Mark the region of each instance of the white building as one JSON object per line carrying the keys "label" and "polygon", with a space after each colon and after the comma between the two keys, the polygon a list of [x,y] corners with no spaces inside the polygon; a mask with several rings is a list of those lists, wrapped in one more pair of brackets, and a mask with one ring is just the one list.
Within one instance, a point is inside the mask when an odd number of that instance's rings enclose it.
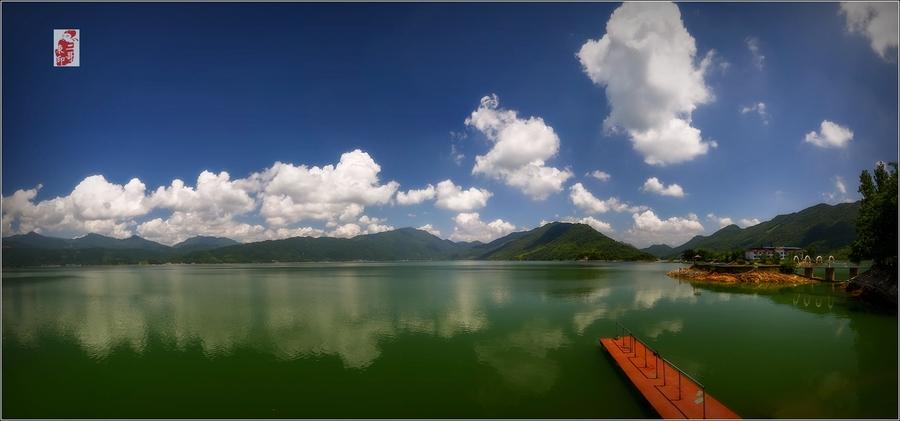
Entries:
{"label": "white building", "polygon": [[796,254],[802,255],[805,251],[798,247],[792,247],[781,246],[777,247],[759,247],[748,249],[745,253],[746,260],[757,260],[763,258],[768,258],[776,255],[779,259],[783,259],[788,256]]}

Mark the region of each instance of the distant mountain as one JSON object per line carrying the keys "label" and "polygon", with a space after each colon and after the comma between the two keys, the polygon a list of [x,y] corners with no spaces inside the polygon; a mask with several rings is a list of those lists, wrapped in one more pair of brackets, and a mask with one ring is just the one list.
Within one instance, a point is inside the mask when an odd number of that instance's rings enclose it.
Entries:
{"label": "distant mountain", "polygon": [[362,235],[348,239],[325,237],[298,237],[244,244],[185,254],[174,259],[179,262],[200,263],[226,262],[230,263],[253,262],[349,261],[361,260],[372,261],[419,260],[450,259],[468,247],[448,240],[441,239],[424,231],[411,228],[403,228],[375,234]]}
{"label": "distant mountain", "polygon": [[650,254],[659,258],[667,257],[673,255],[675,250],[671,246],[664,244],[655,244],[645,248],[639,250],[643,252]]}
{"label": "distant mountain", "polygon": [[638,250],[630,245],[616,241],[604,235],[587,225],[572,223],[554,222],[524,233],[517,233],[515,237],[483,255],[479,258],[493,260],[654,260],[653,256]]}
{"label": "distant mountain", "polygon": [[194,236],[174,245],[171,247],[183,253],[194,251],[206,250],[241,244],[233,239],[223,237],[201,236]]}
{"label": "distant mountain", "polygon": [[859,202],[835,205],[820,204],[796,213],[778,216],[769,221],[743,229],[731,224],[709,236],[697,236],[680,246],[655,245],[642,250],[612,239],[583,224],[555,222],[529,231],[516,232],[490,242],[455,242],[439,238],[424,231],[407,228],[350,238],[302,237],[242,244],[226,238],[208,237],[195,237],[170,247],[135,236],[125,239],[119,239],[93,234],[75,239],[52,238],[33,233],[2,238],[2,266],[62,265],[67,264],[124,264],[182,262],[186,263],[340,261],[452,260],[463,259],[514,260],[652,260],[658,257],[673,257],[688,249],[703,249],[722,251],[769,245],[795,246],[815,249],[816,254],[842,256],[855,238],[855,222],[859,207]]}
{"label": "distant mountain", "polygon": [[15,235],[3,238],[2,243],[4,249],[13,247],[20,248],[31,248],[54,249],[67,248],[71,240],[43,236],[33,231],[26,234]]}
{"label": "distant mountain", "polygon": [[761,246],[794,246],[808,249],[812,247],[817,254],[845,254],[847,248],[856,238],[855,222],[859,211],[859,202],[832,205],[819,204],[795,213],[779,215],[768,221],[743,229],[735,225],[729,225],[708,236],[696,236],[687,242],[674,248],[670,256],[677,255],[688,249],[704,249],[716,251],[723,251]]}
{"label": "distant mountain", "polygon": [[77,249],[94,248],[117,249],[130,249],[153,250],[161,251],[170,249],[170,247],[145,239],[135,235],[124,239],[119,239],[91,233],[79,238],[69,240],[71,247]]}
{"label": "distant mountain", "polygon": [[32,232],[27,234],[10,236],[2,239],[2,252],[3,266],[76,265],[163,263],[173,254],[170,247],[135,236],[124,239],[117,239],[96,234],[91,234],[75,239],[64,239],[45,236]]}
{"label": "distant mountain", "polygon": [[44,236],[34,232],[26,234],[10,236],[2,239],[3,247],[52,249],[81,249],[96,248],[121,250],[130,249],[154,250],[161,251],[170,249],[166,246],[134,235],[125,239],[118,239],[97,234],[91,233],[75,239],[66,239]]}

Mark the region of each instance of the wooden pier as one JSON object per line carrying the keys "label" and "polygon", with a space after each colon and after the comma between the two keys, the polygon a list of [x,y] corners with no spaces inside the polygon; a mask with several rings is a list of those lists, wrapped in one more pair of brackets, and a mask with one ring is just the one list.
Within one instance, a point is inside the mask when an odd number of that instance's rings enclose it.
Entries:
{"label": "wooden pier", "polygon": [[666,419],[741,419],[738,415],[707,393],[704,386],[679,369],[622,327],[626,333],[613,338],[603,338],[599,340],[626,375],[659,415]]}

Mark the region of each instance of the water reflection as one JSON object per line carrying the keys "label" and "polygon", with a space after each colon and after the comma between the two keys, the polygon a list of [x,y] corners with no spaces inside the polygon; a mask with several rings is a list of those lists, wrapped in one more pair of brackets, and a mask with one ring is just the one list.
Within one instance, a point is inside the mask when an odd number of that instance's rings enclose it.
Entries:
{"label": "water reflection", "polygon": [[116,347],[125,346],[143,353],[148,335],[159,335],[179,349],[198,342],[208,355],[228,353],[238,345],[255,344],[285,359],[322,355],[337,355],[348,368],[365,368],[380,356],[379,341],[407,332],[430,334],[446,338],[481,331],[489,325],[483,306],[492,302],[496,305],[510,300],[509,288],[501,282],[493,282],[487,294],[475,271],[444,271],[426,291],[389,291],[391,283],[372,279],[372,271],[356,269],[332,270],[269,270],[257,268],[174,268],[141,270],[105,269],[82,272],[78,279],[61,282],[16,282],[4,288],[4,331],[26,345],[33,344],[41,331],[69,332],[95,358],[103,358]]}
{"label": "water reflection", "polygon": [[[4,356],[27,353],[30,347],[60,344],[46,339],[73,340],[93,358],[107,358],[125,346],[141,354],[139,360],[195,354],[203,363],[221,361],[219,371],[232,369],[230,356],[260,359],[245,349],[277,357],[279,368],[316,366],[316,373],[343,378],[338,390],[357,386],[358,397],[373,394],[363,386],[404,378],[415,381],[422,372],[441,376],[456,388],[478,390],[479,402],[512,402],[517,398],[556,396],[547,406],[564,405],[580,392],[630,395],[629,385],[594,350],[596,336],[615,334],[615,320],[623,323],[716,390],[716,396],[737,405],[740,414],[750,417],[844,415],[882,415],[896,404],[896,318],[853,313],[838,292],[817,285],[783,289],[745,289],[680,282],[664,276],[671,266],[646,264],[634,265],[472,264],[458,263],[293,265],[171,266],[140,268],[96,268],[13,271],[3,273],[3,324]],[[709,338],[725,338],[714,347],[705,346]],[[793,397],[795,390],[809,390],[802,399]],[[858,400],[841,399],[841,394],[858,394]],[[266,383],[265,374],[248,380]],[[595,412],[564,413],[585,417]],[[319,366],[318,358],[332,360]],[[244,360],[247,368],[260,366]]]}
{"label": "water reflection", "polygon": [[570,342],[561,328],[554,327],[544,319],[535,319],[524,324],[521,328],[506,335],[475,344],[475,350],[478,360],[493,367],[507,383],[520,390],[535,394],[544,392],[551,388],[557,380],[560,371],[559,362],[546,356],[549,352],[561,348]]}

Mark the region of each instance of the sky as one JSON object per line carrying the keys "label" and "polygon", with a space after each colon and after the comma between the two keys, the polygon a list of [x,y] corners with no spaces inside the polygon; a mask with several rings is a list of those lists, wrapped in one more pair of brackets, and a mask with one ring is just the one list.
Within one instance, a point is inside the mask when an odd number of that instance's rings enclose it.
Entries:
{"label": "sky", "polygon": [[[404,227],[416,227],[455,241],[487,241],[551,221],[583,222],[611,237],[641,247],[659,243],[675,246],[733,223],[744,227],[817,204],[856,201],[860,171],[898,159],[898,9],[895,3],[833,3],[295,4],[119,4],[2,4],[2,235],[33,232],[69,238],[93,232],[120,238],[136,235],[170,245],[195,235],[226,236],[245,242],[305,235],[349,237]],[[80,68],[53,68],[53,29],[80,29]]]}

